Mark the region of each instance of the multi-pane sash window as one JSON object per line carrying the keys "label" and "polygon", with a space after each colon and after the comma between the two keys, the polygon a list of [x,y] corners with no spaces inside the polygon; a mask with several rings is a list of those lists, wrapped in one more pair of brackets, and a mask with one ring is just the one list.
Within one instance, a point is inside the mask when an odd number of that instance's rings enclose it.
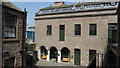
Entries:
{"label": "multi-pane sash window", "polygon": [[8,26],[5,26],[4,31],[4,38],[15,38],[16,36],[16,27],[10,26],[12,27]]}
{"label": "multi-pane sash window", "polygon": [[4,32],[4,37],[5,39],[12,38],[16,38],[16,27],[17,21],[17,17],[11,14],[7,14],[5,15],[5,19]]}
{"label": "multi-pane sash window", "polygon": [[52,35],[52,25],[47,25],[47,35]]}
{"label": "multi-pane sash window", "polygon": [[89,30],[90,28],[89,35],[96,35],[97,34],[96,31],[96,27],[97,29],[96,24],[90,24],[90,26]]}
{"label": "multi-pane sash window", "polygon": [[64,41],[65,39],[65,25],[60,25],[59,28],[59,41]]}
{"label": "multi-pane sash window", "polygon": [[75,35],[81,35],[81,24],[75,24]]}

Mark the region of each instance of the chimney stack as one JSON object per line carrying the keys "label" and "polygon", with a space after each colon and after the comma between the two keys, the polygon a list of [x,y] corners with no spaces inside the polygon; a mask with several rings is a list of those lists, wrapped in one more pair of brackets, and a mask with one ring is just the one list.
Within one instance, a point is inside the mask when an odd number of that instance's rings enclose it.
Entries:
{"label": "chimney stack", "polygon": [[61,1],[57,1],[59,2],[54,2],[55,4],[55,6],[63,6],[65,2]]}

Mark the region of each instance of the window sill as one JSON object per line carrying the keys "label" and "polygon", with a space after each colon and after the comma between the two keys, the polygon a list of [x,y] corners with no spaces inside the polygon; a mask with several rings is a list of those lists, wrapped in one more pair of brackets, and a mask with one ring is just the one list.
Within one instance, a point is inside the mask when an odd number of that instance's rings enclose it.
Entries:
{"label": "window sill", "polygon": [[98,36],[96,35],[88,35],[91,36]]}
{"label": "window sill", "polygon": [[53,36],[51,35],[45,35],[48,36]]}
{"label": "window sill", "polygon": [[16,39],[3,39],[4,42],[8,42],[11,41],[9,42],[14,41],[19,41],[19,40],[15,38]]}
{"label": "window sill", "polygon": [[66,40],[63,41],[59,40],[60,42],[64,42]]}
{"label": "window sill", "polygon": [[81,37],[81,35],[74,35],[74,37]]}
{"label": "window sill", "polygon": [[93,38],[99,37],[96,35],[91,35],[88,37]]}
{"label": "window sill", "polygon": [[60,41],[61,44],[62,42],[62,44],[66,42],[64,41]]}

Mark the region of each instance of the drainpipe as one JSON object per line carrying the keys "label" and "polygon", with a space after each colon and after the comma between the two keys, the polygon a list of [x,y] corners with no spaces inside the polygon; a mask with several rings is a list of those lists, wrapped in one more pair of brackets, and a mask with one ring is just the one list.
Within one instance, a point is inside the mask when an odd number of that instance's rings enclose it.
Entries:
{"label": "drainpipe", "polygon": [[118,16],[117,21],[118,19],[117,27],[117,31],[118,29],[117,34],[117,68],[120,68],[120,2],[119,0],[118,12],[117,16],[118,14],[117,18]]}
{"label": "drainpipe", "polygon": [[22,68],[25,68],[26,66],[26,25],[27,17],[27,13],[26,9],[24,9],[23,17],[23,21],[22,25],[23,23],[22,34]]}
{"label": "drainpipe", "polygon": [[3,58],[2,60],[3,56],[2,58],[3,54],[2,56],[3,50],[2,52],[3,46],[2,42],[3,44],[2,38],[3,40],[3,28],[4,16],[4,6],[2,1],[2,4],[0,4],[1,7],[0,8],[1,9],[0,12],[1,13],[0,16],[0,67],[2,68],[3,64],[2,66],[3,62]]}

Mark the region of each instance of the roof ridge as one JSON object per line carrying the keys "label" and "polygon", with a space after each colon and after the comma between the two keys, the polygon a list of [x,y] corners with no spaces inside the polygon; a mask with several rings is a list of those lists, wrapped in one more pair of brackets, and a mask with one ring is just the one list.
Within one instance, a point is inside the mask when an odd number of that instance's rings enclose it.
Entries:
{"label": "roof ridge", "polygon": [[62,8],[69,7],[73,7],[79,5],[83,5],[96,4],[105,3],[109,3],[111,2],[106,2],[98,1],[95,1],[91,2],[87,2],[81,3],[81,2],[73,4],[66,5],[58,6],[46,7],[39,10],[44,10],[57,8]]}
{"label": "roof ridge", "polygon": [[23,10],[18,7],[11,2],[7,0],[3,0],[5,1],[0,1],[2,3],[4,3],[2,4],[8,7],[16,10],[24,12],[23,11]]}

